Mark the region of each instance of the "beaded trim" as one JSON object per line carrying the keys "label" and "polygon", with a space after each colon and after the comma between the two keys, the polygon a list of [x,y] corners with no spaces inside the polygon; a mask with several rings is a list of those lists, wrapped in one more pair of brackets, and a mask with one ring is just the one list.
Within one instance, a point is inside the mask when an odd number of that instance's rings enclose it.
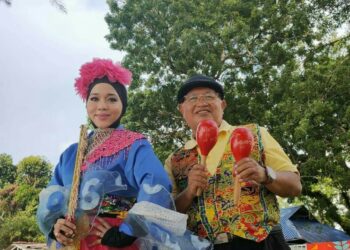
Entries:
{"label": "beaded trim", "polygon": [[136,140],[145,138],[144,135],[131,131],[118,129],[113,131],[109,138],[108,138],[102,143],[91,151],[86,157],[85,164],[83,165],[90,163],[94,163],[94,162],[102,157],[105,157],[110,156],[117,153],[122,150],[128,147]]}

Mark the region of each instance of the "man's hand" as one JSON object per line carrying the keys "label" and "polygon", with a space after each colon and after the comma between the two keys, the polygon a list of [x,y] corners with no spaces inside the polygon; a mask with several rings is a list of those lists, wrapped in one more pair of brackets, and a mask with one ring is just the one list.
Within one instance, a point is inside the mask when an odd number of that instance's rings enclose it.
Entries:
{"label": "man's hand", "polygon": [[[294,197],[300,195],[302,190],[302,186],[300,180],[300,175],[298,172],[284,171],[275,171],[276,175],[276,179],[271,183],[265,185],[266,188],[277,195],[284,197]],[[264,167],[258,164],[254,159],[248,158],[244,158],[236,163],[236,167],[234,173],[236,175],[238,175],[241,182],[247,182],[253,184],[260,184],[266,182],[267,176]]]}
{"label": "man's hand", "polygon": [[199,164],[195,164],[191,169],[188,174],[188,185],[186,189],[185,188],[186,196],[191,199],[192,199],[197,196],[197,191],[198,189],[203,190],[207,189],[208,185],[208,173],[205,166]]}
{"label": "man's hand", "polygon": [[264,167],[263,167],[253,159],[248,157],[246,157],[237,162],[234,168],[234,175],[238,175],[240,182],[261,183],[265,181],[267,177],[265,171]]}
{"label": "man's hand", "polygon": [[197,197],[197,189],[204,190],[208,188],[208,179],[209,173],[204,165],[196,164],[189,170],[188,175],[187,187],[175,198],[176,207],[178,211],[185,214],[191,205],[194,198]]}

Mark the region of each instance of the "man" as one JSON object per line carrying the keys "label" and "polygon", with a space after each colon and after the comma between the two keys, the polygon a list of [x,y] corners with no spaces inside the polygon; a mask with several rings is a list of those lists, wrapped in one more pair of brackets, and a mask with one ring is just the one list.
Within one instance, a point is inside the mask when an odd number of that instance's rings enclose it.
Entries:
{"label": "man", "polygon": [[[223,87],[216,81],[208,76],[196,75],[187,80],[178,91],[178,108],[187,124],[192,131],[192,138],[182,147],[169,156],[165,164],[167,170],[173,182],[175,201],[178,211],[189,215],[188,228],[198,235],[206,238],[214,243],[214,249],[250,249],[289,249],[284,240],[281,230],[272,230],[279,222],[279,210],[276,195],[283,197],[289,197],[298,196],[302,189],[298,170],[292,163],[281,147],[265,129],[255,124],[244,125],[253,132],[255,144],[250,157],[241,159],[239,162],[235,162],[230,149],[230,139],[232,132],[237,126],[232,126],[222,119],[226,104]],[[198,123],[205,119],[215,120],[219,128],[219,134],[217,142],[207,157],[207,166],[200,165],[200,156],[195,137]],[[235,174],[239,176],[241,188],[240,205],[235,206],[233,199]],[[197,189],[202,190],[202,194],[197,197]]]}

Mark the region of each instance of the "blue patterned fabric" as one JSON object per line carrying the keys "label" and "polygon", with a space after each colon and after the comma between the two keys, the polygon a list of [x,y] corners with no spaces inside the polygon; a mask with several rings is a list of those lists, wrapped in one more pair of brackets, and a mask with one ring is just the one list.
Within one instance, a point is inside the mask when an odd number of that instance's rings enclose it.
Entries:
{"label": "blue patterned fabric", "polygon": [[[164,207],[171,208],[169,202],[156,195],[150,196],[140,187],[145,184],[152,186],[159,185],[163,187],[171,194],[171,183],[161,163],[154,153],[151,144],[145,139],[140,139],[133,142],[131,146],[126,148],[111,156],[102,158],[93,163],[100,168],[92,167],[83,173],[81,179],[78,215],[81,210],[90,210],[98,205],[104,194],[108,194],[117,195],[123,197],[134,197],[139,201],[146,200],[155,203]],[[67,207],[67,203],[70,187],[72,182],[76,155],[77,148],[77,144],[73,144],[63,152],[57,165],[47,189],[43,190],[41,194],[37,216],[39,226],[43,233],[47,236],[56,220],[65,215]]]}

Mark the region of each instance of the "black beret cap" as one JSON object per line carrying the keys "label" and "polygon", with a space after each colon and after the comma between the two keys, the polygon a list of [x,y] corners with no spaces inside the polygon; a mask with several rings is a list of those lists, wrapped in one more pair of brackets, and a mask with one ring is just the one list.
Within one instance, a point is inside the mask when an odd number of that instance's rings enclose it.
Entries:
{"label": "black beret cap", "polygon": [[201,87],[206,87],[212,89],[219,94],[220,99],[224,99],[224,90],[221,84],[220,84],[212,78],[202,75],[194,75],[185,82],[180,88],[177,95],[177,99],[178,103],[182,103],[184,100],[184,96],[194,88]]}

